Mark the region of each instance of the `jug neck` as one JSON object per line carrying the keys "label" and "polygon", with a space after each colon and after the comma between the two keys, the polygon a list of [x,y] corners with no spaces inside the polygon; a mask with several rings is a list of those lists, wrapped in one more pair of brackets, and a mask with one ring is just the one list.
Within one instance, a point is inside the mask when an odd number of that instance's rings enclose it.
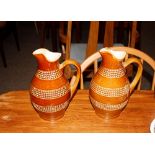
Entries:
{"label": "jug neck", "polygon": [[104,52],[100,52],[100,53],[102,57],[102,64],[101,65],[106,68],[112,69],[116,69],[121,68],[123,67],[122,62],[122,60],[119,60],[116,58],[111,54],[107,52],[103,53]]}
{"label": "jug neck", "polygon": [[47,60],[44,55],[40,54],[36,54],[38,55],[35,55],[36,59],[37,59],[38,67],[39,70],[50,71],[51,70],[55,70],[59,68],[59,61],[58,60],[51,62],[47,61]]}
{"label": "jug neck", "polygon": [[56,52],[52,52],[44,48],[42,48],[35,50],[33,53],[33,54],[36,58],[38,63],[38,69],[47,71],[51,70],[55,70],[59,68],[59,58],[61,57],[61,53]]}

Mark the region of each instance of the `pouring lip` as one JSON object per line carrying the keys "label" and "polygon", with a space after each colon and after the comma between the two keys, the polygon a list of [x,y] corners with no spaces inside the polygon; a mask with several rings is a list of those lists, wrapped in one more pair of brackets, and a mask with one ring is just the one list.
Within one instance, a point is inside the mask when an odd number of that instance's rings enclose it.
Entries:
{"label": "pouring lip", "polygon": [[113,50],[107,47],[103,48],[99,50],[101,53],[106,53],[106,52],[111,54],[112,56],[121,61],[122,60],[125,58],[126,54],[126,52],[125,51],[121,51]]}
{"label": "pouring lip", "polygon": [[40,48],[36,50],[31,54],[36,55],[40,54],[44,55],[44,56],[47,60],[47,61],[51,62],[55,62],[56,61],[61,57],[61,53],[57,52],[53,52],[48,50],[49,49],[42,48]]}

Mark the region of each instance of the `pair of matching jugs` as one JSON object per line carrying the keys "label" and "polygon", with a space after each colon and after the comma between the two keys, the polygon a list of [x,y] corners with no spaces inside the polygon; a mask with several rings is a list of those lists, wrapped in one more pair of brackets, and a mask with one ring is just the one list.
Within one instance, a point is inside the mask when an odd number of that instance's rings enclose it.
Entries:
{"label": "pair of matching jugs", "polygon": [[[40,117],[44,119],[49,121],[58,119],[64,116],[65,112],[76,89],[80,79],[81,71],[81,67],[76,61],[72,60],[67,60],[60,64],[59,63],[59,58],[61,57],[61,53],[51,52],[46,49],[41,48],[33,52],[33,54],[36,58],[38,63],[38,67],[36,72],[32,80],[30,90],[30,94],[31,102],[34,108],[38,113]],[[139,60],[135,58],[130,58],[122,65],[122,61],[127,53],[123,51],[113,51],[108,48],[104,48],[99,51],[102,57],[102,63],[97,72],[93,77],[90,84],[89,95],[90,100],[95,110],[96,114],[106,119],[111,118],[117,117],[125,107],[128,102],[130,94],[139,80],[142,73],[142,66]],[[66,65],[74,65],[77,70],[76,79],[72,87],[63,74],[63,70]],[[138,64],[138,70],[136,75],[132,83],[130,84],[126,76],[125,71],[125,67],[134,62]]]}

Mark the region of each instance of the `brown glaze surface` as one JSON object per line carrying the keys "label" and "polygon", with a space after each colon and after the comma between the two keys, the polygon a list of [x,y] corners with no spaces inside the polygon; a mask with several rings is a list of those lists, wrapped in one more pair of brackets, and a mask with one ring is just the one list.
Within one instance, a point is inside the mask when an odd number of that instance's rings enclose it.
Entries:
{"label": "brown glaze surface", "polygon": [[[49,61],[44,55],[39,53],[40,54],[33,54],[36,58],[38,63],[38,67],[36,72],[31,82],[30,91],[30,97],[32,105],[41,118],[51,121],[63,117],[65,111],[69,104],[71,97],[71,93],[73,93],[70,87],[70,85],[68,81],[63,74],[63,70],[65,66],[64,63],[67,65],[68,64],[72,64],[78,66],[78,64],[74,61],[69,60],[71,61],[65,60],[67,61],[62,64],[61,68],[58,60],[54,61]],[[74,90],[76,89],[79,79],[79,77],[77,76],[76,83],[74,83]],[[80,75],[80,68],[76,67],[77,69],[77,75],[79,75]]]}
{"label": "brown glaze surface", "polygon": [[[126,106],[129,99],[130,93],[130,84],[125,74],[125,70],[123,66],[122,61],[115,58],[111,53],[103,51],[99,51],[102,57],[102,63],[97,72],[92,79],[90,86],[89,92],[90,96],[90,100],[94,108],[97,115],[106,119],[113,118],[119,116],[122,111]],[[139,79],[137,79],[136,83],[137,83]],[[141,74],[142,72],[138,73]]]}

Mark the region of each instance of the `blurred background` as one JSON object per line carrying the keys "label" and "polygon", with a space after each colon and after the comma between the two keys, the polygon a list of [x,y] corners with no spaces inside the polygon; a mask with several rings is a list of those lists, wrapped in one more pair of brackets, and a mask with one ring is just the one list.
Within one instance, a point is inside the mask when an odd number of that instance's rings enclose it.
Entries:
{"label": "blurred background", "polygon": [[[8,22],[0,21],[0,52],[1,56],[0,61],[0,93],[2,93],[13,90],[22,90],[29,89],[30,83],[32,78],[35,73],[37,67],[37,63],[35,59],[32,54],[33,51],[41,47],[47,48],[52,51],[62,52],[60,36],[59,37],[60,25],[61,22],[57,21],[38,22],[34,21],[13,21]],[[147,21],[148,22],[143,21],[139,21],[137,25],[137,32],[136,43],[135,48],[139,49],[145,52],[155,60],[155,22]],[[88,39],[90,21],[74,21],[72,25],[72,32],[71,43],[87,43]],[[128,26],[122,28],[122,22],[117,22],[120,23],[116,27],[114,33],[116,34],[114,38],[115,42],[121,43],[127,46],[127,41],[128,37],[126,32],[128,31]],[[101,21],[99,32],[98,41],[99,43],[103,43],[104,30],[105,26],[105,22]],[[148,89],[150,85],[149,78],[145,81],[145,89]],[[146,73],[146,77],[150,77],[149,73]],[[77,50],[81,51],[80,47],[77,46]],[[64,61],[63,54],[61,60],[61,62]],[[75,58],[77,57],[78,53],[76,53]],[[64,24],[64,27],[68,26]],[[130,23],[129,21],[125,23]]]}

